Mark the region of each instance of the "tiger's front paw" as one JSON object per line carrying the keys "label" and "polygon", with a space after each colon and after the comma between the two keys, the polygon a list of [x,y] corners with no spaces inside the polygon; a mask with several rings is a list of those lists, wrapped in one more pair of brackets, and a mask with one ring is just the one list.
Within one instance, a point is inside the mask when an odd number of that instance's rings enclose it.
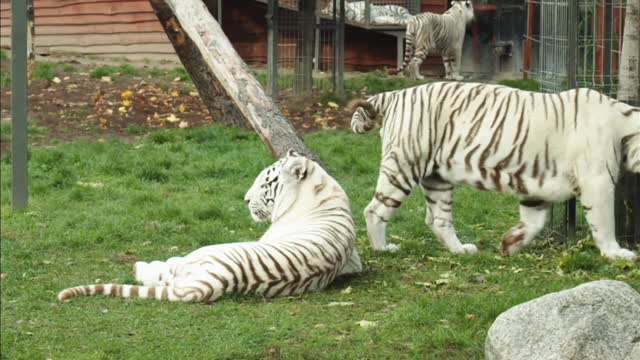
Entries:
{"label": "tiger's front paw", "polygon": [[461,246],[454,248],[450,248],[450,252],[457,254],[463,254],[468,253],[470,254],[479,252],[475,244],[461,244]]}
{"label": "tiger's front paw", "polygon": [[387,243],[389,244],[386,244],[384,249],[381,251],[391,252],[389,253],[394,253],[400,250],[401,246],[402,245],[391,243]]}
{"label": "tiger's front paw", "polygon": [[627,249],[622,248],[617,250],[616,250],[605,253],[603,253],[604,256],[608,258],[613,260],[620,259],[630,261],[634,261],[637,259],[637,255],[634,252]]}
{"label": "tiger's front paw", "polygon": [[479,252],[478,251],[478,249],[476,245],[472,244],[464,244],[462,245],[463,249],[463,253],[467,253],[471,254]]}

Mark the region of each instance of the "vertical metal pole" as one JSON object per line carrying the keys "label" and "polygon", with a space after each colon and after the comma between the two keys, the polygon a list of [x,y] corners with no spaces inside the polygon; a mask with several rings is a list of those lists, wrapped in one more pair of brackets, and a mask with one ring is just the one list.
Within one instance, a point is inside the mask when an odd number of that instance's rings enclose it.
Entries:
{"label": "vertical metal pole", "polygon": [[217,14],[218,16],[217,21],[221,28],[222,28],[222,0],[217,0]]}
{"label": "vertical metal pole", "polygon": [[610,95],[612,82],[611,73],[613,34],[613,23],[612,19],[613,15],[613,6],[611,0],[604,0],[604,34],[603,65],[602,77],[604,85],[603,92],[608,95]]}
{"label": "vertical metal pole", "polygon": [[277,69],[278,59],[278,0],[268,0],[268,7],[267,16],[268,31],[267,38],[268,36],[267,63],[267,94],[276,100],[278,96],[278,73]]}
{"label": "vertical metal pole", "polygon": [[404,53],[403,49],[404,43],[404,34],[396,34],[397,50],[397,56],[396,54],[397,60],[397,64],[396,69],[400,69],[401,66],[403,62]]}
{"label": "vertical metal pole", "polygon": [[316,26],[315,30],[314,49],[314,56],[315,62],[314,60],[313,68],[314,72],[318,72],[320,69],[320,45],[321,31],[320,26],[321,22],[320,17],[316,16],[316,20],[315,22]]}
{"label": "vertical metal pole", "polygon": [[[567,79],[569,84],[569,88],[577,88],[577,81],[576,77],[577,69],[577,51],[578,33],[577,33],[579,9],[578,0],[568,0],[568,38],[567,61]],[[567,214],[567,227],[566,229],[568,238],[574,238],[576,233],[576,199],[572,198],[566,203]]]}
{"label": "vertical metal pole", "polygon": [[332,87],[334,92],[336,92],[337,86],[337,79],[336,77],[338,61],[337,62],[338,56],[338,42],[339,44],[338,37],[338,20],[337,15],[338,13],[337,0],[332,0],[332,18],[333,40],[333,53],[332,76]]}
{"label": "vertical metal pole", "polygon": [[365,23],[367,27],[370,25],[371,6],[370,1],[371,0],[365,0],[365,9],[364,13],[365,19]]}
{"label": "vertical metal pole", "polygon": [[337,55],[336,59],[337,67],[335,85],[335,91],[338,96],[344,96],[344,61],[345,33],[345,0],[339,0],[339,8],[338,21],[336,29],[337,37],[337,42],[336,46],[337,50]]}
{"label": "vertical metal pole", "polygon": [[12,0],[12,29],[11,33],[12,57],[11,69],[12,81],[11,109],[12,117],[12,208],[17,209],[26,208],[28,201],[27,134],[27,118],[28,114],[27,101],[27,2],[22,0]]}
{"label": "vertical metal pole", "polygon": [[315,17],[316,4],[316,0],[304,0],[305,4],[303,16],[303,38],[304,54],[303,59],[304,63],[303,67],[304,71],[303,72],[304,78],[303,82],[304,94],[308,96],[311,94],[313,86],[313,59],[314,47],[315,29],[316,15]]}

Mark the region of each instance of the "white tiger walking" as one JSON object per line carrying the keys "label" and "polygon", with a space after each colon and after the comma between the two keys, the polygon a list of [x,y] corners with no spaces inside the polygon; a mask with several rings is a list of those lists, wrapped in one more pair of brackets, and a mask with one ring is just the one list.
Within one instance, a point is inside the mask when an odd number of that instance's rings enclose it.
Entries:
{"label": "white tiger walking", "polygon": [[162,300],[210,303],[225,294],[260,294],[266,297],[295,294],[322,289],[332,282],[337,275],[361,272],[361,264],[356,248],[356,234],[348,197],[338,183],[315,162],[290,150],[288,155],[262,171],[244,198],[255,221],[271,220],[272,224],[259,241],[224,244],[208,246],[198,249],[184,257],[172,258],[165,262],[155,261],[149,264],[142,262],[135,263],[135,278],[144,285],[103,284],[78,286],[61,291],[57,297],[61,301],[83,295],[106,295],[129,298],[148,298]]}
{"label": "white tiger walking", "polygon": [[386,225],[407,196],[418,186],[424,191],[427,210],[426,221],[436,236],[450,251],[458,253],[478,251],[474,244],[462,244],[456,234],[453,223],[453,184],[462,183],[484,190],[513,193],[520,196],[520,223],[505,235],[502,242],[502,252],[507,255],[515,254],[534,239],[544,225],[549,204],[579,196],[596,244],[604,256],[611,258],[635,259],[635,253],[620,247],[615,237],[614,206],[614,189],[622,166],[633,172],[640,173],[640,108],[627,105],[591,89],[578,89],[551,94],[529,92],[498,85],[452,82],[438,82],[397,91],[382,93],[365,100],[356,100],[350,105],[354,112],[351,124],[353,132],[363,133],[371,129],[378,117],[382,119],[382,156],[375,196],[364,211],[371,246],[376,250],[394,250],[397,246],[386,243]]}
{"label": "white tiger walking", "polygon": [[452,7],[443,14],[425,13],[418,14],[408,21],[405,36],[405,51],[403,63],[395,73],[399,73],[408,70],[410,78],[415,80],[424,78],[419,72],[420,66],[429,53],[437,52],[442,56],[445,69],[445,79],[461,81],[463,77],[459,74],[466,26],[475,18],[471,1],[451,1]]}

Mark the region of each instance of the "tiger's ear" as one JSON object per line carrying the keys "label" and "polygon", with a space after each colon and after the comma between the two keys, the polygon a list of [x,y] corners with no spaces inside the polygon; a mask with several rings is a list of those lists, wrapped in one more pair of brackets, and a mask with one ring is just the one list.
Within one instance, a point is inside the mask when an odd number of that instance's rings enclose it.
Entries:
{"label": "tiger's ear", "polygon": [[284,165],[283,170],[286,174],[288,176],[299,182],[305,179],[307,174],[308,166],[308,159],[298,156],[292,159],[288,160]]}
{"label": "tiger's ear", "polygon": [[471,6],[471,2],[470,1],[466,1],[465,4],[467,8],[470,8]]}
{"label": "tiger's ear", "polygon": [[286,156],[292,157],[301,156],[300,154],[295,151],[295,150],[291,148],[287,151]]}

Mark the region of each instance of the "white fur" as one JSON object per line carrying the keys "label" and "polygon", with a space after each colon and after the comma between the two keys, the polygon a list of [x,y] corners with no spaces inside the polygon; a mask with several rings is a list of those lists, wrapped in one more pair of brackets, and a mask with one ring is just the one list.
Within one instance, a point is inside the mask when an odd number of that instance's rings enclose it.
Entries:
{"label": "white fur", "polygon": [[[348,198],[338,183],[316,163],[291,151],[287,156],[261,172],[245,196],[252,216],[256,221],[270,220],[272,224],[259,241],[221,244],[202,247],[183,257],[174,257],[166,261],[138,262],[134,265],[135,277],[143,286],[112,284],[102,285],[99,294],[106,295],[147,297],[162,300],[196,302],[211,302],[228,293],[256,293],[267,297],[294,294],[322,289],[332,282],[335,276],[360,272],[362,267],[356,248],[355,227],[352,217]],[[63,301],[75,296],[97,294],[98,284],[64,289],[58,296]]]}
{"label": "white fur", "polygon": [[464,78],[459,74],[466,26],[474,19],[473,4],[469,1],[451,1],[452,6],[445,14],[424,13],[416,15],[408,22],[405,36],[406,42],[406,47],[404,61],[399,71],[407,69],[411,78],[415,80],[424,78],[419,72],[420,66],[428,54],[439,53],[443,59],[445,70],[445,79],[460,81]]}
{"label": "white fur", "polygon": [[476,252],[474,244],[462,244],[457,237],[453,224],[453,184],[462,183],[486,190],[519,194],[522,200],[520,211],[521,223],[507,233],[503,240],[502,252],[507,255],[515,254],[532,241],[543,227],[549,203],[567,200],[575,196],[580,198],[596,244],[605,257],[633,259],[636,254],[620,247],[615,238],[613,205],[615,184],[618,177],[621,163],[631,171],[640,173],[640,109],[624,104],[592,90],[580,89],[554,94],[533,93],[495,85],[441,82],[377,95],[367,100],[369,104],[357,108],[352,119],[353,132],[361,133],[373,128],[369,113],[383,122],[382,143],[383,153],[375,197],[364,211],[371,245],[375,250],[386,250],[386,224],[409,193],[418,185],[424,190],[427,209],[426,223],[438,238],[452,253]]}

